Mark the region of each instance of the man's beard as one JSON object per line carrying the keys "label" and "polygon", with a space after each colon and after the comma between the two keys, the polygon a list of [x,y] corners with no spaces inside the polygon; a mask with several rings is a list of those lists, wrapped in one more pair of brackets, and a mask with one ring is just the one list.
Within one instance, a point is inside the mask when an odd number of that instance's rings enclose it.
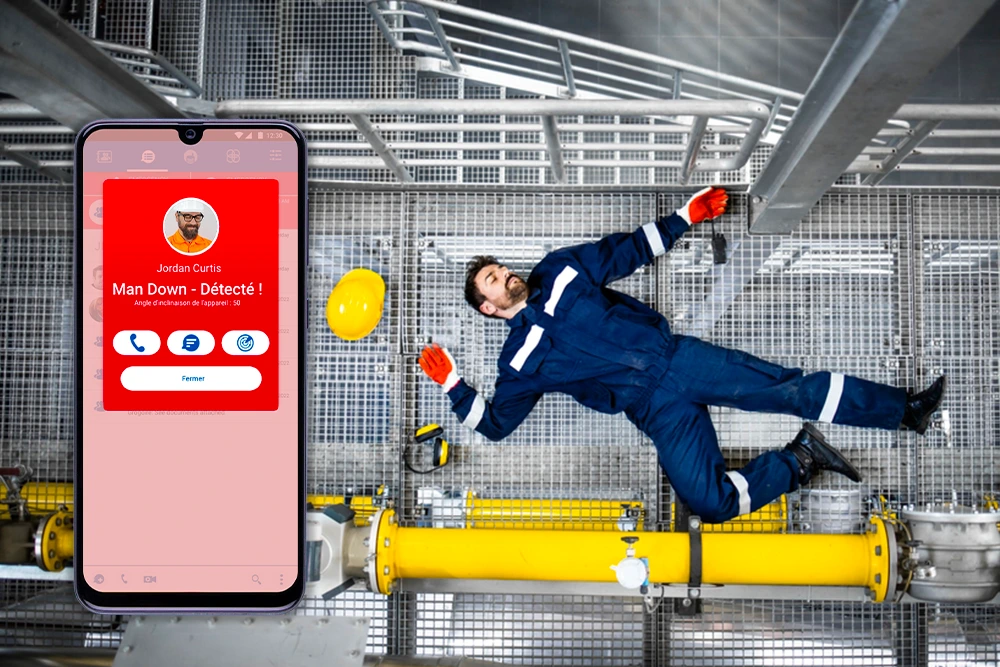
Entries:
{"label": "man's beard", "polygon": [[518,304],[526,299],[528,295],[528,288],[526,283],[518,277],[512,275],[507,279],[516,278],[506,289],[506,296],[505,300],[496,302],[495,305],[502,310],[507,310]]}
{"label": "man's beard", "polygon": [[181,227],[181,232],[185,239],[189,241],[193,241],[197,237],[199,229],[190,227]]}

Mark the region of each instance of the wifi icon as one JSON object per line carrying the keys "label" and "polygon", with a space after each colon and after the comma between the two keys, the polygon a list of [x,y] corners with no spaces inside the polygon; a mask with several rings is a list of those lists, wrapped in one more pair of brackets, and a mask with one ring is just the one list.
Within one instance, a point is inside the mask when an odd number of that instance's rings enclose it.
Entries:
{"label": "wifi icon", "polygon": [[237,139],[241,138],[244,132],[238,131],[234,133]]}

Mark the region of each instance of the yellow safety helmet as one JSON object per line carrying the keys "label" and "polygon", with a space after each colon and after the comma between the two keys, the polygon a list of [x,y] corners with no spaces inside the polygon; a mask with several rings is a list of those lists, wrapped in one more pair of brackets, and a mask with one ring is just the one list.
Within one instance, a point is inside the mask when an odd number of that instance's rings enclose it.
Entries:
{"label": "yellow safety helmet", "polygon": [[339,337],[346,340],[358,340],[365,337],[374,330],[381,318],[383,310],[385,293],[385,284],[381,276],[371,270],[360,268],[351,271],[342,277],[330,294],[326,307],[326,317],[331,330]]}

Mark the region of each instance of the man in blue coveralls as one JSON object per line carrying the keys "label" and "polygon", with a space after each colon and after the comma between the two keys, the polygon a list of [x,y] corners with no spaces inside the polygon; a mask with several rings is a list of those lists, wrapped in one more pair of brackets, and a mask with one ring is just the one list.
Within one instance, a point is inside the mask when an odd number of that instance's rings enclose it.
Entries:
{"label": "man in blue coveralls", "polygon": [[811,373],[785,368],[738,350],[722,348],[696,338],[672,333],[664,316],[631,297],[606,287],[667,252],[690,226],[723,214],[729,198],[722,188],[704,188],[678,210],[630,233],[614,233],[596,242],[559,249],[545,256],[524,281],[493,257],[475,257],[468,266],[465,296],[470,305],[486,316],[505,320],[510,329],[498,361],[499,371],[492,400],[488,401],[459,377],[453,357],[438,345],[424,348],[419,363],[426,374],[445,389],[462,423],[494,441],[506,437],[524,420],[545,392],[566,392],[582,404],[605,413],[622,413],[654,441],[660,462],[679,498],[706,522],[721,522],[753,511],[808,482],[817,472],[828,469],[860,482],[858,471],[824,437],[814,425],[807,423],[783,450],[763,453],[741,469],[727,471],[707,405],[726,406],[748,411],[790,414],[808,420],[894,430],[907,428],[923,435],[944,394],[944,375],[920,394],[834,372]]}

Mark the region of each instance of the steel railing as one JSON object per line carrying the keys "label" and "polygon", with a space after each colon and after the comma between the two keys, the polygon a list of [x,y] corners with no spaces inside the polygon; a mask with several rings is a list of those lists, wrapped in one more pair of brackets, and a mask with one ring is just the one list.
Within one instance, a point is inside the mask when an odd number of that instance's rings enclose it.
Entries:
{"label": "steel railing", "polygon": [[[552,100],[530,99],[504,100],[296,100],[233,100],[218,103],[215,110],[218,117],[301,114],[346,116],[351,123],[310,124],[309,129],[325,131],[357,130],[365,142],[310,142],[313,149],[336,149],[347,151],[370,148],[376,155],[310,156],[309,166],[341,168],[387,167],[403,182],[413,182],[412,168],[426,166],[493,167],[539,167],[545,154],[556,183],[565,183],[568,167],[655,167],[677,168],[679,184],[686,184],[695,171],[737,171],[747,162],[771,117],[771,110],[765,103],[737,100]],[[538,140],[509,143],[501,139],[472,142],[439,138],[440,132],[497,134],[510,132],[536,133]],[[566,140],[562,134],[590,132],[642,134],[647,141],[630,143],[579,142]],[[592,157],[588,153],[611,150],[645,152],[643,159],[627,160]],[[640,123],[612,125],[586,122],[589,116],[639,119]],[[732,137],[734,143],[712,144],[702,141],[707,133]],[[464,122],[465,117],[519,118],[517,122]],[[503,157],[503,152],[535,153],[534,159]],[[403,156],[404,151],[434,151],[436,157]],[[496,156],[458,157],[471,150],[494,152]],[[430,133],[429,139],[397,138],[408,133]],[[741,119],[747,124],[710,122],[719,117]],[[671,141],[680,134],[687,138],[682,142]],[[454,157],[441,156],[441,152],[454,152]],[[569,116],[577,120],[559,122]]]}
{"label": "steel railing", "polygon": [[[367,7],[382,34],[395,49],[419,53],[418,68],[554,97],[586,99],[652,99],[707,100],[719,96],[765,103],[773,110],[761,140],[774,144],[780,137],[803,97],[801,93],[696,66],[638,50],[438,0],[409,0],[402,2],[367,0]],[[906,105],[887,124],[846,172],[865,174],[864,184],[877,185],[892,171],[1000,172],[1000,150],[992,141],[1000,137],[1000,108],[996,105],[951,105]],[[747,119],[726,118],[729,123],[745,124]]]}
{"label": "steel railing", "polygon": [[[418,62],[418,67],[471,78],[553,97],[603,99],[661,99],[708,100],[723,97],[764,103],[775,112],[771,121],[774,131],[780,134],[803,97],[801,93],[700,67],[630,48],[438,0],[419,0],[403,2],[368,0],[367,7],[380,31],[394,48],[431,56]],[[476,41],[483,38],[493,41],[493,45]],[[500,29],[521,33],[516,36]]]}

